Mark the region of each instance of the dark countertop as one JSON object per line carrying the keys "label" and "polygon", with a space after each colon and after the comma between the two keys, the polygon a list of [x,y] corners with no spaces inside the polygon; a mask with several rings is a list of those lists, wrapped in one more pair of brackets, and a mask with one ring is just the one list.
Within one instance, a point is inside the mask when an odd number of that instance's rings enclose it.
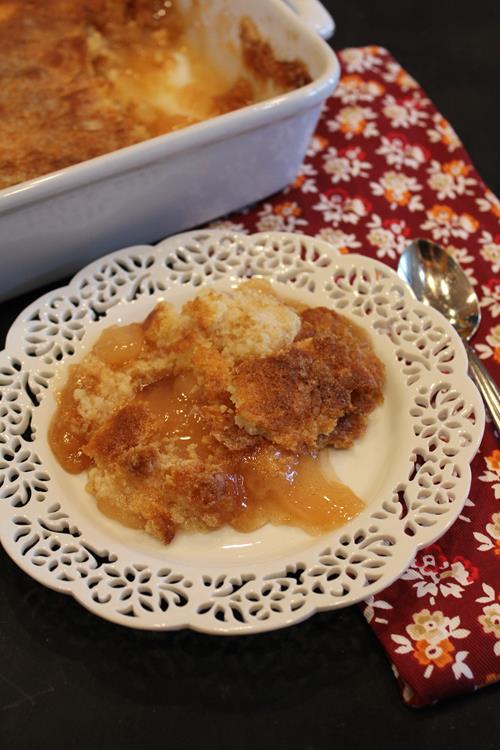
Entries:
{"label": "dark countertop", "polygon": [[[258,636],[226,639],[187,632],[157,634],[128,631],[97,619],[68,598],[40,586],[19,570],[0,549],[0,744],[5,750],[35,747],[91,747],[141,748],[151,743],[173,749],[189,747],[306,749],[368,746],[374,741],[386,748],[468,748],[474,743],[483,750],[498,746],[498,686],[418,712],[404,707],[387,659],[357,608],[322,614],[287,630]],[[375,43],[387,47],[407,70],[417,79],[460,135],[476,166],[492,190],[500,192],[498,136],[499,109],[498,2],[482,0],[473,4],[448,0],[373,3],[368,0],[333,0],[326,2],[337,22],[334,48]],[[17,313],[39,295],[39,291],[1,305],[1,340]]]}

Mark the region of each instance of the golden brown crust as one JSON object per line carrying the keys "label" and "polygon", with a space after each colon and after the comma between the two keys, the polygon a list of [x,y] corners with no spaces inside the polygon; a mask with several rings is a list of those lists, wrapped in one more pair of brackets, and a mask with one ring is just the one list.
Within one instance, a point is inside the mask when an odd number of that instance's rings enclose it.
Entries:
{"label": "golden brown crust", "polygon": [[112,151],[148,137],[147,131],[109,98],[107,81],[94,70],[88,49],[86,30],[86,3],[69,0],[12,0],[13,12],[9,17],[0,20],[0,42],[3,74],[0,89],[0,188]]}
{"label": "golden brown crust", "polygon": [[233,453],[240,451],[247,451],[257,447],[263,443],[262,437],[251,435],[246,430],[239,428],[235,421],[235,411],[227,395],[223,392],[222,397],[225,403],[218,400],[214,403],[205,405],[200,409],[207,426],[207,430],[217,443],[223,446]]}
{"label": "golden brown crust", "polygon": [[[384,370],[364,332],[342,316],[324,308],[305,308],[298,314],[276,308],[276,298],[271,295],[266,318],[275,338],[260,336],[265,297],[255,299],[245,286],[233,296],[211,293],[186,304],[180,315],[161,302],[142,324],[145,342],[137,359],[115,369],[96,356],[103,347],[100,343],[72,373],[64,399],[66,419],[79,423],[79,435],[87,434],[82,450],[93,461],[88,487],[104,511],[121,521],[146,530],[168,543],[177,529],[208,530],[230,523],[244,523],[241,519],[248,500],[243,477],[247,463],[267,456],[273,466],[293,464],[300,455],[330,445],[344,449],[365,431],[368,415],[382,400]],[[245,322],[248,340],[242,350],[233,339],[231,325],[237,315]],[[106,343],[127,340],[117,331],[110,330]],[[272,512],[261,507],[254,518],[272,518]],[[109,391],[122,378],[121,394]],[[269,340],[289,343],[270,347]],[[242,351],[251,351],[254,355],[241,359]],[[86,396],[74,392],[77,383]],[[102,411],[114,399],[112,408],[107,412]]]}
{"label": "golden brown crust", "polygon": [[148,439],[157,431],[157,421],[154,416],[146,406],[136,402],[126,406],[114,413],[108,421],[95,433],[84,447],[85,454],[97,461],[104,462],[118,460],[131,449],[140,444],[147,444]]}
{"label": "golden brown crust", "polygon": [[253,103],[256,101],[254,89],[252,85],[247,79],[240,77],[235,82],[229,89],[219,96],[214,97],[214,106],[217,114],[222,114],[233,111]]}
{"label": "golden brown crust", "polygon": [[[361,428],[361,419],[354,419],[354,415],[369,413],[382,398],[383,369],[364,333],[344,318],[325,308],[313,308],[301,312],[303,324],[293,345],[283,352],[264,358],[255,358],[238,365],[232,377],[231,394],[236,410],[236,422],[250,431],[262,435],[267,439],[288,450],[316,449],[326,444],[348,447]],[[341,423],[336,431],[339,419],[350,414],[352,418]]]}
{"label": "golden brown crust", "polygon": [[146,522],[144,529],[153,536],[157,538],[165,544],[169,544],[175,536],[177,527],[175,523],[167,512],[161,513],[153,513],[150,518]]}
{"label": "golden brown crust", "polygon": [[307,85],[312,80],[306,65],[299,59],[287,61],[277,59],[271,45],[261,37],[257,27],[251,19],[247,17],[242,19],[240,26],[240,37],[242,48],[243,59],[247,67],[259,77],[265,80],[271,80],[280,85],[292,89]]}
{"label": "golden brown crust", "polygon": [[[297,62],[286,63],[276,61],[268,44],[244,44],[245,58],[252,70],[274,82],[273,92],[261,93],[243,75],[232,83],[203,57],[202,51],[192,52],[185,33],[190,24],[189,15],[185,19],[177,4],[155,0],[0,0],[0,189],[247,105],[262,98],[303,84],[305,67]],[[196,72],[192,91],[187,85],[175,107],[163,94],[175,51],[183,50]],[[174,83],[169,93],[178,91]]]}

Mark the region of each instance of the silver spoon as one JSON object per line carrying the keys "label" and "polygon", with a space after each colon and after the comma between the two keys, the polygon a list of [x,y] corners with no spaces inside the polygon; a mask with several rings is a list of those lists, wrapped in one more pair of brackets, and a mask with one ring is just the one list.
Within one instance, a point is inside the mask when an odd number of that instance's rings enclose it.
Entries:
{"label": "silver spoon", "polygon": [[495,382],[468,342],[478,329],[481,318],[479,300],[468,278],[461,268],[447,252],[437,244],[421,239],[410,242],[399,260],[398,274],[413,290],[418,300],[433,307],[445,316],[463,340],[469,361],[469,372],[476,383],[491,414],[496,430],[500,432],[500,392]]}

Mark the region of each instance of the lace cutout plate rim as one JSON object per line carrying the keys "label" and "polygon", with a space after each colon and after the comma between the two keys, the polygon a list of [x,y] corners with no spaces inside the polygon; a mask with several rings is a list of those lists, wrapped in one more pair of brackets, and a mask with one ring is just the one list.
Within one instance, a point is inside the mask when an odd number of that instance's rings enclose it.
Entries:
{"label": "lace cutout plate rim", "polygon": [[[341,255],[325,242],[305,235],[274,232],[246,235],[218,230],[199,230],[169,238],[154,246],[135,246],[106,255],[81,270],[66,287],[52,291],[31,304],[14,322],[0,357],[0,540],[13,561],[41,584],[72,595],[91,612],[113,622],[135,628],[157,630],[187,627],[209,633],[230,634],[253,633],[289,626],[319,611],[347,606],[372,596],[393,582],[409,564],[418,549],[440,538],[460,514],[470,488],[470,463],[479,445],[484,427],[484,410],[479,394],[468,377],[466,355],[458,335],[437,312],[418,303],[394,271],[379,262],[359,255]],[[266,527],[248,536],[226,529],[207,534],[183,535],[165,547],[141,532],[129,530],[102,516],[84,490],[84,477],[71,477],[59,468],[46,445],[47,426],[54,409],[54,393],[68,363],[79,360],[105,325],[142,319],[160,298],[180,304],[209,284],[223,289],[254,275],[264,277],[290,297],[311,305],[325,304],[350,317],[370,333],[375,349],[387,367],[385,403],[372,417],[366,435],[349,451],[330,451],[327,457],[341,478],[366,500],[366,509],[346,525],[317,539],[291,527]]]}

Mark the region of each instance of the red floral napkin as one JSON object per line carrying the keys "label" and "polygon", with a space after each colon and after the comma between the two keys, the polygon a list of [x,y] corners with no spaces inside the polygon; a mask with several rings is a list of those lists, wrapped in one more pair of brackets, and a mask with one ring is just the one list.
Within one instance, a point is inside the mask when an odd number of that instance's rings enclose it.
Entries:
{"label": "red floral napkin", "polygon": [[[270,199],[212,225],[248,232],[272,230],[301,232],[323,238],[343,253],[354,252],[381,259],[394,268],[409,238],[426,237],[443,244],[462,265],[479,293],[484,319],[474,342],[477,352],[498,379],[500,360],[500,303],[500,202],[484,185],[450,124],[440,115],[420,87],[383,48],[372,46],[340,51],[343,74],[337,90],[327,102],[304,163],[294,183]],[[490,422],[473,465],[471,494],[459,519],[440,541],[423,550],[396,583],[365,603],[364,614],[386,650],[408,705],[420,706],[497,681],[500,676],[500,450]]]}

